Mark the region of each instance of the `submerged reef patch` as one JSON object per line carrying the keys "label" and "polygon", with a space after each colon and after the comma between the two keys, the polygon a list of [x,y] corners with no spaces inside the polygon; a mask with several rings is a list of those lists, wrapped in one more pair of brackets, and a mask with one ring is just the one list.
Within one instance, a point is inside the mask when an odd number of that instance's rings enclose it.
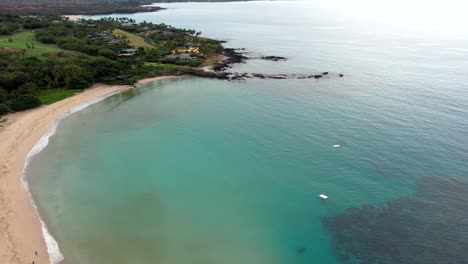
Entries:
{"label": "submerged reef patch", "polygon": [[390,264],[398,263],[403,264],[468,263],[468,179],[457,177],[430,176],[420,180],[413,196],[392,200],[381,206],[368,204],[348,209],[339,215],[323,217],[322,222],[326,229],[331,233],[334,253],[342,263],[354,263],[365,264],[369,263]]}

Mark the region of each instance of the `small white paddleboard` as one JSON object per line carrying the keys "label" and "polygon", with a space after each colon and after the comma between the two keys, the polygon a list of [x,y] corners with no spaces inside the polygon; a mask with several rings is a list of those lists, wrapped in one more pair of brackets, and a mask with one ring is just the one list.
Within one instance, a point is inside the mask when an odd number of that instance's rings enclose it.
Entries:
{"label": "small white paddleboard", "polygon": [[328,196],[324,194],[320,194],[319,197],[325,200],[328,199]]}

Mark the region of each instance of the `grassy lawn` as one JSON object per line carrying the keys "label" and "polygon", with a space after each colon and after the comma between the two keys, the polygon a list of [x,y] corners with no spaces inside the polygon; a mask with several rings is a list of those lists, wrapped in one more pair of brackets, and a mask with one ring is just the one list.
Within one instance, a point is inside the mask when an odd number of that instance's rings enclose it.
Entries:
{"label": "grassy lawn", "polygon": [[[44,44],[36,40],[33,31],[23,31],[25,32],[18,33],[11,36],[12,42],[8,41],[8,37],[0,37],[0,48],[8,48],[22,50],[22,49],[26,50],[25,56],[28,57],[33,56],[37,56],[41,55],[45,53],[55,53],[62,52],[70,54],[76,54],[76,52],[72,52],[62,49],[55,45],[48,44]],[[34,49],[28,49],[26,44],[30,45],[34,44]]]}
{"label": "grassy lawn", "polygon": [[24,32],[18,33],[11,36],[12,42],[8,42],[8,38],[2,38],[0,42],[0,47],[5,47],[23,49],[27,49],[26,43],[30,44],[33,43],[35,48],[29,51],[42,52],[56,52],[65,51],[54,45],[44,44],[39,42],[35,39],[33,31],[26,31]]}
{"label": "grassy lawn", "polygon": [[171,69],[179,68],[180,66],[173,64],[168,64],[153,62],[146,62],[145,60],[144,65],[146,66],[150,66],[164,68],[173,68]]}
{"label": "grassy lawn", "polygon": [[83,89],[45,89],[47,90],[42,90],[36,95],[39,100],[40,100],[41,104],[51,104],[53,103],[61,100],[74,95],[74,94],[79,93],[83,91]]}
{"label": "grassy lawn", "polygon": [[153,48],[153,46],[145,41],[142,37],[136,35],[119,29],[115,29],[112,33],[116,36],[121,37],[126,36],[132,46],[138,47],[149,48]]}
{"label": "grassy lawn", "polygon": [[156,68],[173,69],[190,69],[193,67],[182,65],[178,65],[172,64],[166,63],[168,64],[163,63],[151,62],[146,62],[145,60],[144,65],[147,66],[152,66]]}

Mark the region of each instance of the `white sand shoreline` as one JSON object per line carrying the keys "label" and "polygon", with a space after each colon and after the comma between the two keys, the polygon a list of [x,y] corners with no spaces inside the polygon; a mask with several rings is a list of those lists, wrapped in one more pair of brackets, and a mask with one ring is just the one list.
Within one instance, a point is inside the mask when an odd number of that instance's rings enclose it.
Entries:
{"label": "white sand shoreline", "polygon": [[84,15],[63,15],[62,17],[68,18],[71,21],[77,21],[84,17]]}
{"label": "white sand shoreline", "polygon": [[[41,219],[27,188],[27,184],[23,179],[23,173],[29,158],[38,153],[47,145],[48,139],[55,132],[55,128],[62,119],[75,112],[79,111],[112,95],[131,88],[133,86],[97,84],[83,92],[50,105],[43,106],[38,108],[7,115],[7,120],[0,129],[0,263],[18,264],[23,263],[57,263],[61,261],[61,254],[55,241],[50,235]],[[172,77],[164,76],[140,80],[139,85]]]}

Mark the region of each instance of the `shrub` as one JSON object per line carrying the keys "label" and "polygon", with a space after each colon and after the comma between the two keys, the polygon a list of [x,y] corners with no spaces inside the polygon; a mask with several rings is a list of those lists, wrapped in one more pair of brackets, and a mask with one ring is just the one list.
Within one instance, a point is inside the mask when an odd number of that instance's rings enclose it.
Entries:
{"label": "shrub", "polygon": [[107,59],[112,59],[116,57],[116,52],[114,50],[107,48],[103,48],[99,50],[98,51],[98,55],[104,57],[109,58]]}
{"label": "shrub", "polygon": [[72,64],[68,64],[63,67],[64,72],[66,73],[65,80],[65,84],[67,88],[72,89],[82,89],[87,88],[92,85],[93,79],[93,73],[88,70],[89,69]]}
{"label": "shrub", "polygon": [[7,101],[8,99],[8,92],[2,88],[0,88],[0,103],[3,103]]}
{"label": "shrub", "polygon": [[26,83],[21,86],[16,90],[13,92],[18,96],[24,94],[34,94],[39,90],[38,86],[35,83],[29,82],[27,83]]}
{"label": "shrub", "polygon": [[31,95],[20,95],[12,101],[11,105],[11,109],[14,111],[19,111],[34,108],[40,106],[41,103],[40,103],[39,99]]}
{"label": "shrub", "polygon": [[0,103],[0,116],[8,113],[9,111],[9,109],[7,105],[2,103]]}

